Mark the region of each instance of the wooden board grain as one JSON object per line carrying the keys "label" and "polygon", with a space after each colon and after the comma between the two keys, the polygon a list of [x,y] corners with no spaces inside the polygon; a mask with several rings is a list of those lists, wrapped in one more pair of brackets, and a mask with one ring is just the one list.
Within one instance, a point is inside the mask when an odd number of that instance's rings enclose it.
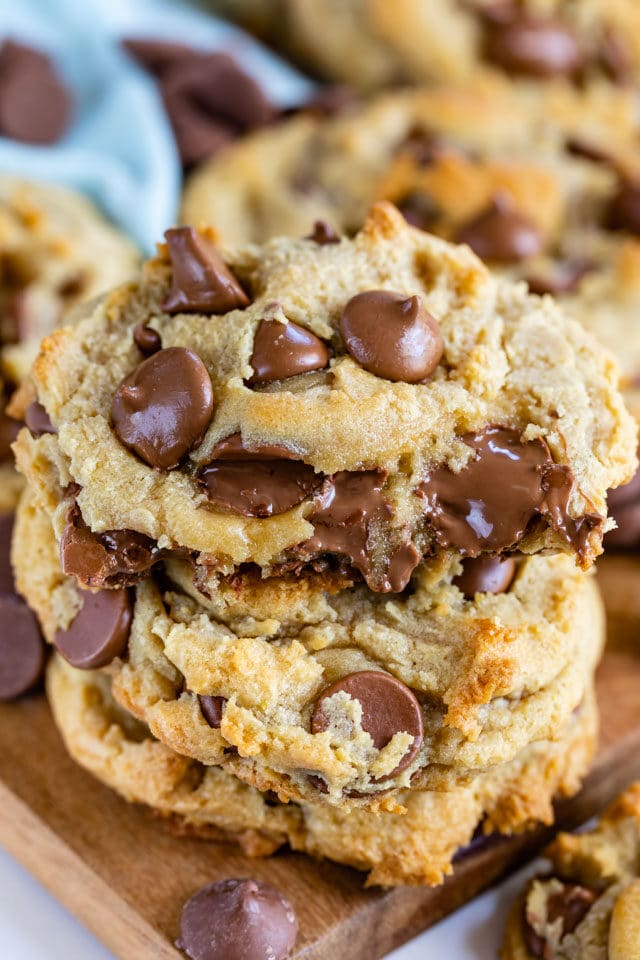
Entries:
{"label": "wooden board grain", "polygon": [[[333,960],[338,955],[348,955],[351,960],[375,960],[446,915],[536,851],[550,835],[548,830],[513,839],[501,839],[460,859],[453,877],[439,889],[362,890],[362,877],[353,870],[285,851],[268,860],[248,860],[234,847],[172,836],[144,809],[126,804],[68,759],[42,697],[33,697],[13,705],[0,705],[0,841],[122,960],[178,960],[182,955],[173,947],[182,902],[199,886],[224,877],[252,875],[273,883],[291,897],[301,922],[295,960]],[[601,749],[581,795],[559,806],[559,823],[570,826],[587,820],[640,772],[640,559],[615,556],[603,563],[600,578],[610,613],[610,642],[597,678],[602,721]]]}

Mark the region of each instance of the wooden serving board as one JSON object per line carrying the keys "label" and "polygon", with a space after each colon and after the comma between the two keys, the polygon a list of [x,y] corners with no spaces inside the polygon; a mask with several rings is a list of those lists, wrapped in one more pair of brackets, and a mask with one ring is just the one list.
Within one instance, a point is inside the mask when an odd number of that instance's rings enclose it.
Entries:
{"label": "wooden serving board", "polygon": [[[524,837],[498,840],[461,858],[451,879],[439,889],[362,890],[362,876],[351,869],[286,852],[267,860],[248,860],[234,847],[172,836],[143,808],[128,805],[74,764],[65,753],[42,695],[11,705],[0,705],[0,842],[97,935],[121,960],[177,960],[183,956],[174,946],[182,902],[201,885],[229,876],[255,876],[275,884],[292,900],[301,924],[295,960],[333,960],[337,956],[349,956],[350,960],[376,960],[461,905],[533,853],[550,837],[544,829]],[[613,557],[604,562],[599,576],[610,610],[610,643],[598,675],[598,690],[602,721],[601,749],[581,794],[558,808],[559,823],[570,827],[586,820],[640,773],[640,559]]]}

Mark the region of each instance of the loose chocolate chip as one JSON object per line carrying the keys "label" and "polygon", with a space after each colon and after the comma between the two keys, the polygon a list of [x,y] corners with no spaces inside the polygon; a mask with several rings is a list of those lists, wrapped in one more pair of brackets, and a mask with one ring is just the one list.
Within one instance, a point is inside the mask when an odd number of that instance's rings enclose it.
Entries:
{"label": "loose chocolate chip", "polygon": [[223,314],[235,309],[246,307],[249,303],[249,298],[225,264],[217,249],[191,226],[171,228],[165,234],[173,268],[173,285],[161,308],[168,313],[197,312]]}
{"label": "loose chocolate chip", "polygon": [[[590,910],[597,898],[597,893],[593,890],[578,884],[563,883],[562,890],[551,893],[547,901],[546,914],[548,923],[552,925],[561,919],[561,937],[574,932]],[[523,919],[523,928],[525,943],[532,956],[541,960],[547,960],[547,942],[545,938],[537,934],[529,922],[525,912]]]}
{"label": "loose chocolate chip", "polygon": [[514,578],[516,570],[516,563],[513,558],[493,557],[480,557],[463,560],[463,572],[451,581],[458,587],[467,599],[473,599],[476,593],[488,593],[499,594],[507,591]]}
{"label": "loose chocolate chip", "polygon": [[254,460],[222,460],[210,463],[201,472],[200,481],[209,502],[243,516],[264,518],[280,514],[299,504],[320,486],[322,478],[315,474],[313,467],[296,460],[278,459],[261,459],[259,455]]}
{"label": "loose chocolate chip", "polygon": [[198,695],[198,699],[201,711],[206,721],[211,728],[216,729],[220,728],[226,702],[226,698],[220,696]]}
{"label": "loose chocolate chip", "polygon": [[120,441],[152,467],[167,470],[176,467],[185,456],[200,443],[212,419],[214,407],[212,384],[204,363],[193,351],[180,347],[172,347],[162,350],[143,361],[132,374],[125,377],[116,391],[112,405],[112,417],[115,431]]}
{"label": "loose chocolate chip", "polygon": [[143,323],[138,323],[135,327],[133,333],[133,339],[136,345],[145,356],[149,356],[161,350],[162,344],[160,336],[157,331]]}
{"label": "loose chocolate chip", "polygon": [[0,514],[0,593],[5,593],[9,594],[14,593],[14,580],[10,557],[14,518],[14,514]]}
{"label": "loose chocolate chip", "polygon": [[181,918],[180,937],[176,945],[192,960],[285,960],[293,949],[298,931],[298,922],[291,904],[273,887],[261,881],[246,879],[227,879],[204,887],[193,895],[184,905]]}
{"label": "loose chocolate chip", "polygon": [[37,401],[33,401],[26,410],[25,417],[25,423],[33,437],[37,438],[45,434],[56,434],[57,430],[53,425],[43,405]]}
{"label": "loose chocolate chip", "polygon": [[550,17],[546,18],[516,14],[503,21],[495,19],[485,21],[484,57],[510,73],[541,78],[557,76],[573,76],[580,70],[583,60],[576,37],[569,27],[561,21]]}
{"label": "loose chocolate chip", "polygon": [[636,548],[640,546],[640,469],[630,483],[609,492],[608,499],[609,512],[617,524],[617,528],[606,534],[605,543],[607,549],[616,549],[623,550]]}
{"label": "loose chocolate chip", "polygon": [[329,351],[323,342],[308,330],[292,322],[284,324],[276,320],[266,320],[262,319],[255,334],[253,351],[250,362],[254,373],[248,382],[252,385],[268,383],[314,370],[324,369],[329,361]]}
{"label": "loose chocolate chip", "polygon": [[327,245],[340,243],[340,237],[330,225],[325,221],[321,220],[317,220],[314,224],[313,232],[306,238],[314,242],[319,245]]}
{"label": "loose chocolate chip", "polygon": [[0,134],[24,142],[39,144],[55,143],[63,135],[70,121],[72,105],[70,97],[51,60],[38,50],[7,39],[0,49]]}
{"label": "loose chocolate chip", "polygon": [[[21,426],[19,422],[8,416],[4,410],[0,407],[0,463],[12,462],[14,458],[11,446],[17,437]],[[0,395],[0,406],[2,399]]]}
{"label": "loose chocolate chip", "polygon": [[640,183],[622,179],[616,193],[610,201],[606,221],[607,226],[611,229],[626,231],[640,236]]}
{"label": "loose chocolate chip", "polygon": [[145,578],[151,568],[163,555],[153,540],[132,530],[112,530],[101,533],[93,533],[85,523],[78,508],[75,504],[69,511],[66,524],[60,540],[60,553],[62,569],[65,574],[72,575],[84,586],[95,588],[130,586]]}
{"label": "loose chocolate chip", "polygon": [[66,629],[60,629],[56,632],[54,640],[56,648],[71,665],[80,669],[96,669],[107,665],[123,654],[127,646],[132,619],[133,610],[131,597],[128,590],[107,589],[96,592],[78,591],[82,606],[73,620]]}
{"label": "loose chocolate chip", "polygon": [[463,441],[473,448],[474,455],[463,469],[454,474],[447,466],[433,468],[416,492],[425,499],[426,508],[437,542],[441,547],[459,550],[463,555],[475,557],[484,551],[495,553],[512,549],[525,535],[534,519],[542,517],[581,555],[590,530],[603,519],[589,516],[575,520],[568,516],[567,506],[575,480],[569,467],[554,464],[546,441],[539,439],[524,443],[516,430],[492,426],[481,433],[463,436]]}
{"label": "loose chocolate chip", "polygon": [[35,615],[18,596],[7,594],[0,594],[0,701],[12,700],[26,693],[36,685],[42,675],[45,658],[44,645]]}
{"label": "loose chocolate chip", "polygon": [[556,296],[575,292],[578,288],[582,279],[587,275],[597,269],[597,265],[593,261],[578,260],[574,261],[557,261],[547,275],[532,275],[526,278],[530,292],[539,295],[550,294]]}
{"label": "loose chocolate chip", "polygon": [[376,748],[380,750],[390,742],[396,733],[404,732],[414,736],[413,742],[396,768],[382,779],[387,780],[406,769],[418,754],[423,741],[423,721],[421,707],[414,694],[408,687],[389,674],[377,671],[364,671],[351,674],[333,683],[322,692],[314,707],[311,719],[311,731],[315,734],[325,732],[330,725],[331,719],[326,709],[328,699],[341,691],[360,703],[362,710],[361,726],[371,737]]}
{"label": "loose chocolate chip", "polygon": [[422,191],[411,191],[398,201],[397,206],[405,219],[410,225],[426,231],[432,230],[441,214],[441,210],[430,195]]}
{"label": "loose chocolate chip", "polygon": [[426,310],[419,296],[406,297],[402,294],[384,290],[371,290],[352,297],[345,306],[340,323],[340,329],[348,352],[363,368],[376,375],[390,380],[414,383],[426,380],[436,369],[443,352],[443,341],[437,322]]}
{"label": "loose chocolate chip", "polygon": [[504,194],[498,194],[487,209],[459,229],[454,238],[457,243],[467,243],[482,260],[506,262],[516,262],[536,255],[542,251],[544,244],[542,235],[537,226],[525,216],[518,212],[510,198]]}

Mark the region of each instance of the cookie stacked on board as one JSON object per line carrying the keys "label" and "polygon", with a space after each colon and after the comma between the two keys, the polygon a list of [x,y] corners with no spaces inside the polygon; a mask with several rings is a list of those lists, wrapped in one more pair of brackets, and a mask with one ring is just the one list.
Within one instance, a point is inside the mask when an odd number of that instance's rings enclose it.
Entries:
{"label": "cookie stacked on board", "polygon": [[368,870],[371,883],[439,883],[475,832],[512,832],[552,818],[552,798],[576,790],[592,756],[597,729],[592,676],[604,641],[600,601],[589,571],[608,528],[606,491],[629,481],[635,469],[636,428],[619,392],[617,366],[602,347],[548,298],[532,296],[523,284],[490,273],[472,252],[410,226],[392,205],[380,202],[351,240],[319,226],[311,235],[223,248],[212,229],[173,228],[138,279],[94,303],[44,341],[31,375],[37,393],[14,449],[28,486],[19,508],[12,554],[18,583],[55,649],[47,684],[55,717],[72,755],[118,791],[203,835],[234,836],[252,853],[268,853],[283,843]]}

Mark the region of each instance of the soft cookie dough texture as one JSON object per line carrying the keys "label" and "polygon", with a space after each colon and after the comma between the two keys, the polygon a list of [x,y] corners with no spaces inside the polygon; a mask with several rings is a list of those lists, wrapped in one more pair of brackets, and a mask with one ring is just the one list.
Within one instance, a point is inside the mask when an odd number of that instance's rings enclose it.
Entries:
{"label": "soft cookie dough texture", "polygon": [[[576,323],[567,319],[551,300],[529,296],[524,286],[495,278],[466,247],[456,247],[408,226],[392,205],[379,204],[353,240],[276,239],[259,246],[212,249],[213,234],[185,229],[174,233],[172,258],[164,245],[138,281],[112,291],[72,326],[61,328],[45,340],[32,373],[38,397],[57,432],[36,436],[23,429],[15,446],[19,465],[53,520],[66,571],[90,586],[118,586],[140,579],[156,559],[188,555],[203,595],[216,590],[222,577],[247,572],[307,577],[323,574],[364,581],[376,592],[401,591],[423,556],[548,550],[573,552],[584,568],[599,554],[606,521],[606,491],[629,480],[635,467],[635,425],[623,406],[614,360]],[[78,570],[78,552],[64,546],[103,535],[99,549],[110,555],[99,570]],[[180,288],[186,269],[204,275],[205,301]],[[140,549],[124,555],[112,546],[123,532],[135,532]],[[140,323],[155,342],[146,361],[133,335]],[[185,394],[174,397],[162,384],[183,383]]]}
{"label": "soft cookie dough texture", "polygon": [[132,719],[112,698],[109,677],[101,672],[75,670],[56,655],[48,665],[47,690],[55,721],[74,760],[131,802],[146,804],[180,833],[240,844],[248,856],[267,856],[283,844],[318,857],[332,859],[368,872],[367,885],[438,884],[452,871],[452,858],[471,841],[475,829],[512,833],[535,821],[551,822],[553,796],[574,792],[595,748],[596,718],[592,692],[588,691],[583,705],[553,739],[529,745],[512,762],[497,767],[450,791],[414,791],[400,796],[407,812],[380,817],[364,810],[343,811],[326,805],[305,803],[281,804],[216,767],[205,767],[175,753],[152,737],[147,727]]}
{"label": "soft cookie dough texture", "polygon": [[15,505],[21,484],[12,466],[13,458],[9,445],[17,432],[17,426],[5,413],[5,403],[11,391],[25,381],[41,340],[83,300],[91,298],[128,278],[137,268],[138,256],[132,244],[102,218],[92,204],[79,194],[65,188],[0,174],[0,511],[9,512]]}
{"label": "soft cookie dough texture", "polygon": [[551,869],[546,875],[532,881],[527,891],[515,904],[509,917],[501,954],[502,960],[592,960],[636,960],[640,955],[640,781],[629,787],[604,813],[594,828],[580,835],[560,833],[546,853]]}
{"label": "soft cookie dough texture", "polygon": [[498,72],[547,84],[561,77],[573,82],[588,80],[623,83],[640,77],[640,10],[635,0],[505,0],[468,0],[464,4],[453,0],[338,0],[212,0],[212,7],[261,34],[313,72],[329,80],[345,82],[366,90],[411,82],[439,82]]}

